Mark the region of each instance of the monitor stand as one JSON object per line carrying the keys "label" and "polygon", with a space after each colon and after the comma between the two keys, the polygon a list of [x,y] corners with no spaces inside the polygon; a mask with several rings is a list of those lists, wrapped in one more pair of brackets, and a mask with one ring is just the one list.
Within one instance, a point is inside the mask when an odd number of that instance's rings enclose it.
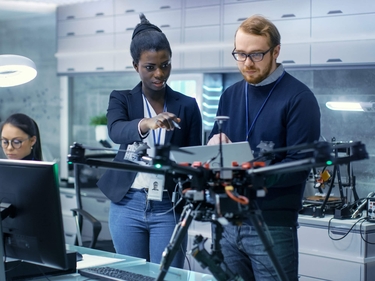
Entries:
{"label": "monitor stand", "polygon": [[19,260],[4,261],[4,247],[3,234],[2,221],[7,217],[11,215],[12,209],[11,205],[6,203],[0,202],[0,215],[1,213],[0,222],[0,257],[3,259],[0,263],[0,280],[10,281],[28,278],[46,275],[46,276],[66,274],[72,273],[76,273],[76,269],[77,257],[76,252],[71,251],[67,252],[68,268],[67,270],[62,270],[56,269],[21,261]]}
{"label": "monitor stand", "polygon": [[4,245],[3,236],[2,221],[10,215],[11,209],[11,205],[6,203],[1,202],[0,205],[0,250],[0,258],[2,258],[2,261],[0,261],[0,280],[6,280],[5,265],[4,261],[3,263],[4,257]]}
{"label": "monitor stand", "polygon": [[1,280],[11,281],[16,280],[28,278],[32,278],[41,276],[53,276],[74,273],[76,273],[76,252],[67,252],[68,265],[68,269],[64,270],[52,268],[44,266],[34,264],[13,259],[2,263],[6,273],[4,279],[0,279]]}

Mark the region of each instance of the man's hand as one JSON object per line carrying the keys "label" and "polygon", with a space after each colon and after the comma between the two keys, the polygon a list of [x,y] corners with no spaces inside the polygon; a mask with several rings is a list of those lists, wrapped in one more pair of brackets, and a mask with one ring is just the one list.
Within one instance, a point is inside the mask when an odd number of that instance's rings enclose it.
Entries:
{"label": "man's hand", "polygon": [[[215,134],[209,141],[207,144],[208,145],[218,145],[220,142],[220,134]],[[232,143],[230,139],[223,133],[221,135],[222,143]]]}

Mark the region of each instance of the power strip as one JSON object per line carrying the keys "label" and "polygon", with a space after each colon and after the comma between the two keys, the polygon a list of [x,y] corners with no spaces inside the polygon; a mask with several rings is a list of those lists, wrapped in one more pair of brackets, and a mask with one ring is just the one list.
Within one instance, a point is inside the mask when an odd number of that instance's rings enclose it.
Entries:
{"label": "power strip", "polygon": [[375,198],[373,197],[369,198],[367,198],[367,221],[371,222],[375,222]]}

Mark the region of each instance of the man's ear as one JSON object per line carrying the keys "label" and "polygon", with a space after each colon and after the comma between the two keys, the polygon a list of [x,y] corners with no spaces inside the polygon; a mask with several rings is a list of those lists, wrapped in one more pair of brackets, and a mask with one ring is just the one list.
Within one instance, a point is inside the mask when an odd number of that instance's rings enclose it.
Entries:
{"label": "man's ear", "polygon": [[275,61],[278,57],[280,53],[280,44],[278,45],[275,47],[274,46],[273,52],[273,56],[275,59]]}

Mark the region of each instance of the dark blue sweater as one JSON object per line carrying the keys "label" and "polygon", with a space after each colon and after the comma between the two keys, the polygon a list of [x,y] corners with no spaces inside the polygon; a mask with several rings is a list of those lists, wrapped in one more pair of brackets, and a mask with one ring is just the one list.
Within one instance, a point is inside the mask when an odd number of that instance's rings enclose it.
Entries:
{"label": "dark blue sweater", "polygon": [[[259,111],[276,82],[263,86],[251,86],[244,80],[236,83],[225,90],[220,99],[217,115],[231,117],[222,126],[222,130],[233,143],[246,140],[250,126],[254,122],[248,140],[255,157],[259,151],[257,147],[261,141],[272,141],[275,149],[310,143],[319,140],[320,132],[320,110],[316,98],[309,88],[286,72],[275,88],[261,111]],[[297,225],[298,213],[302,206],[302,199],[307,176],[310,169],[302,171],[271,176],[266,179],[268,190],[266,196],[256,198],[258,204],[268,225],[279,225],[290,226]],[[305,153],[300,155],[294,151],[289,151],[276,154],[275,159],[269,164],[283,163],[301,159],[311,156]],[[246,110],[245,85],[248,87],[248,110]],[[218,128],[216,122],[209,138],[218,133]]]}

